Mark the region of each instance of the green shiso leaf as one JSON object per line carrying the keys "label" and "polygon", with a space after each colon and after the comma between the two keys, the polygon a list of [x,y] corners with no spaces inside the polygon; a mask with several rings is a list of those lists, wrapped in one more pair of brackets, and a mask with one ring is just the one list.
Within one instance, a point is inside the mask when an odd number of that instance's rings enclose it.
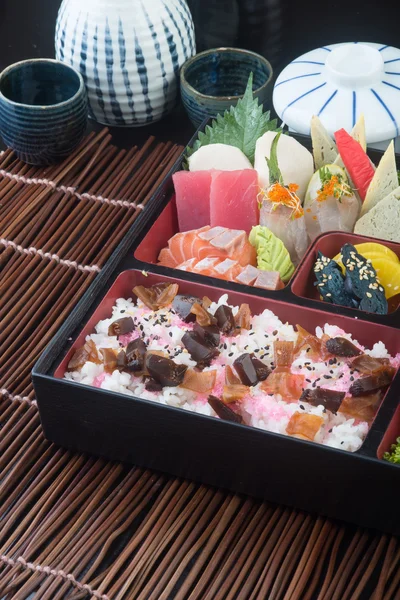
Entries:
{"label": "green shiso leaf", "polygon": [[255,149],[257,140],[268,131],[282,131],[277,126],[277,119],[270,120],[270,111],[263,112],[263,107],[259,105],[258,99],[253,98],[253,73],[251,73],[248,82],[244,96],[238,102],[236,106],[231,106],[229,110],[226,110],[223,116],[219,114],[212,122],[211,126],[207,125],[205,131],[199,133],[198,138],[192,148],[186,148],[185,168],[187,168],[187,159],[196,151],[203,146],[211,144],[221,143],[237,147],[246,155],[252,164],[254,164]]}
{"label": "green shiso leaf", "polygon": [[399,464],[400,464],[400,437],[398,437],[396,441],[396,443],[391,446],[390,452],[386,452],[383,457],[386,460],[392,463]]}
{"label": "green shiso leaf", "polygon": [[275,137],[271,145],[270,158],[265,157],[268,164],[269,170],[269,180],[271,185],[275,183],[279,183],[283,186],[283,178],[280,170],[278,164],[277,151],[277,147],[281,133],[280,131]]}

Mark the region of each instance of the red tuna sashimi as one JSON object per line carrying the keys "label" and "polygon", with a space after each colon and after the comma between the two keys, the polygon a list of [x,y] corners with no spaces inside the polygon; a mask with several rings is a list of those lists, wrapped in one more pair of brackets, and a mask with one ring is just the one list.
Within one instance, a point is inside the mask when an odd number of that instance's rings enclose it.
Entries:
{"label": "red tuna sashimi", "polygon": [[369,158],[359,143],[350,136],[343,128],[335,133],[335,138],[339,153],[348,172],[353,183],[359,194],[360,198],[364,201],[369,186],[373,178],[375,171],[373,166]]}
{"label": "red tuna sashimi", "polygon": [[189,171],[181,171],[173,174],[173,179],[176,196],[176,200],[179,228],[180,233],[203,227],[210,224],[210,199],[211,173],[207,171],[187,172]]}
{"label": "red tuna sashimi", "polygon": [[248,234],[252,227],[259,224],[258,191],[258,179],[256,170],[247,169],[240,171],[214,171],[211,176],[212,180],[211,184],[210,205],[210,221],[211,227],[222,226],[229,228],[245,230]]}

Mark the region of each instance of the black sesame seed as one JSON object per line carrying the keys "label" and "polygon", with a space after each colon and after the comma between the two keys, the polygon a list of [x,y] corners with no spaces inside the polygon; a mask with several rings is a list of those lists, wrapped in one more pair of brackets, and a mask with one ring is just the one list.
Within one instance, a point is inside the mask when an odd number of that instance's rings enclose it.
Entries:
{"label": "black sesame seed", "polygon": [[234,353],[232,352],[228,354],[228,357],[232,357]]}
{"label": "black sesame seed", "polygon": [[303,405],[299,405],[300,407],[300,409],[305,410],[305,407]]}
{"label": "black sesame seed", "polygon": [[169,336],[172,337],[173,335],[173,333],[171,332],[169,332]]}

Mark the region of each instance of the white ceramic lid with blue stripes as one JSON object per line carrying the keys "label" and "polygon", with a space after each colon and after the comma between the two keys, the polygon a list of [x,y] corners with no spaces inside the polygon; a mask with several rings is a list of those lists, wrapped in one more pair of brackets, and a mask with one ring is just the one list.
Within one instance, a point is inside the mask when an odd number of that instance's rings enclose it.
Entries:
{"label": "white ceramic lid with blue stripes", "polygon": [[281,72],[275,84],[273,98],[274,108],[283,122],[296,132],[309,135],[312,115],[318,115],[331,136],[342,127],[350,132],[361,113],[365,116],[367,143],[374,143],[392,139],[400,135],[400,49],[381,44],[357,42],[325,46],[306,53],[293,61]]}

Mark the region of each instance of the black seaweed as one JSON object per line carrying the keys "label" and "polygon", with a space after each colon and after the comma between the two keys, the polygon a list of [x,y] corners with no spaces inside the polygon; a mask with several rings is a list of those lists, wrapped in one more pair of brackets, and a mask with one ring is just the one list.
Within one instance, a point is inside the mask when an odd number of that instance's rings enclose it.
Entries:
{"label": "black seaweed", "polygon": [[192,308],[195,303],[202,305],[202,300],[194,296],[178,294],[175,297],[172,303],[172,308],[174,311],[183,321],[187,323],[195,321],[196,317],[191,311]]}
{"label": "black seaweed", "polygon": [[146,367],[148,372],[152,379],[153,379],[164,387],[174,387],[180,385],[184,378],[185,373],[188,367],[184,365],[179,365],[170,359],[154,354],[148,354],[146,357]]}
{"label": "black seaweed", "polygon": [[219,355],[219,351],[216,347],[208,345],[196,331],[187,331],[182,338],[182,343],[189,353],[191,357],[197,364],[199,368],[209,367],[213,359]]}
{"label": "black seaweed", "polygon": [[221,305],[216,311],[214,315],[217,321],[217,324],[219,328],[224,335],[231,336],[236,330],[236,325],[232,310],[229,306]]}
{"label": "black seaweed", "polygon": [[339,266],[336,262],[329,258],[318,252],[318,257],[314,267],[314,271],[317,281],[314,285],[318,286],[318,291],[325,301],[330,303],[353,308],[358,308],[358,303],[352,295],[345,289],[345,279]]}
{"label": "black seaweed", "polygon": [[219,417],[223,420],[243,424],[243,420],[241,416],[236,413],[228,406],[218,398],[215,396],[211,395],[207,398],[210,405]]}
{"label": "black seaweed", "polygon": [[350,244],[345,244],[341,250],[343,264],[346,269],[346,289],[356,297],[359,301],[359,308],[368,312],[378,314],[388,314],[388,304],[385,295],[385,290],[380,284],[375,270],[372,265],[367,259],[357,252],[356,248]]}
{"label": "black seaweed", "polygon": [[336,413],[340,407],[341,404],[346,395],[346,392],[340,392],[333,390],[321,388],[317,388],[313,389],[305,389],[300,397],[300,401],[308,402],[314,406],[318,406],[321,405],[328,410],[334,413]]}

